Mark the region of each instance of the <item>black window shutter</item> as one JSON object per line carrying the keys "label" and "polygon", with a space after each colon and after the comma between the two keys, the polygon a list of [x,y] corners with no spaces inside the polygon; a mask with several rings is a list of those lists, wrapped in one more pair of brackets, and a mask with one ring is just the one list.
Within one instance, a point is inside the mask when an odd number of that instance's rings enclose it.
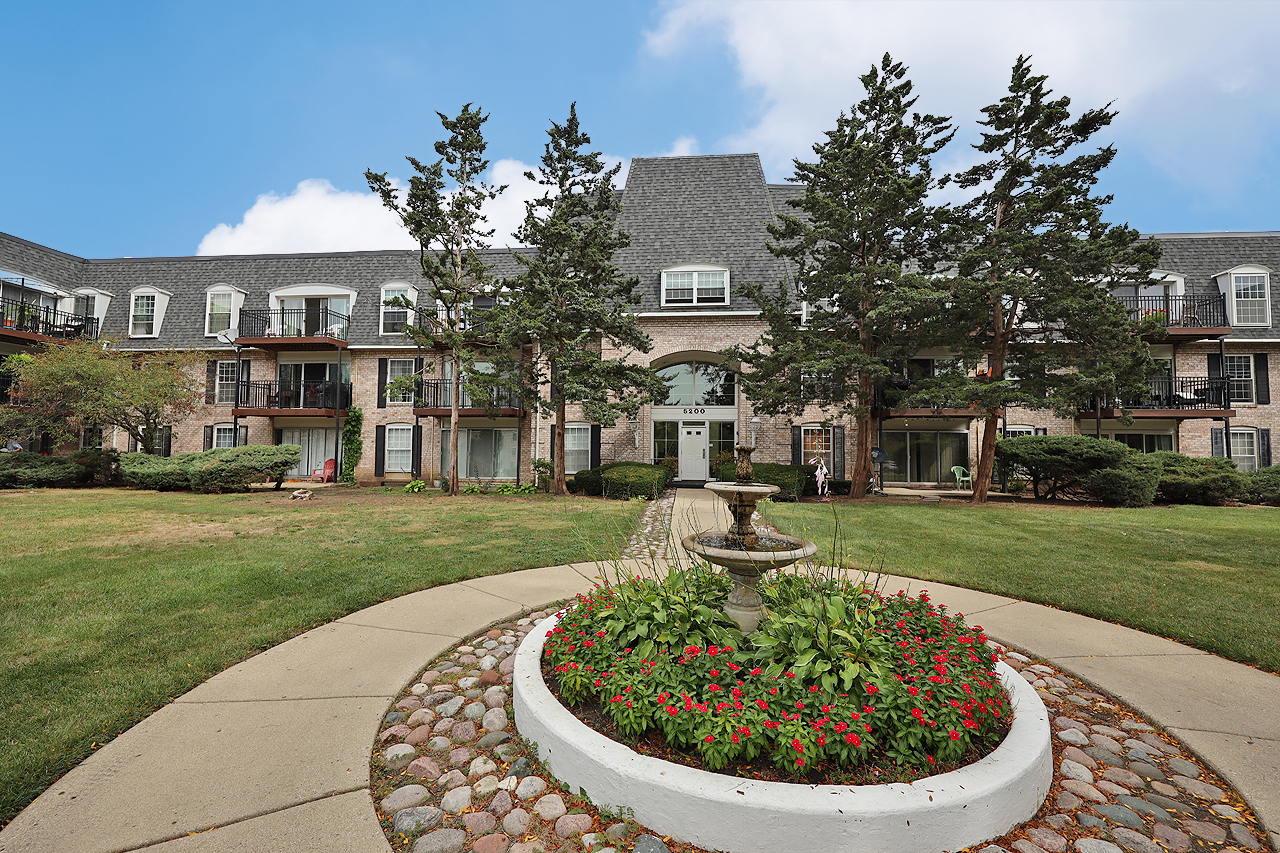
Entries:
{"label": "black window shutter", "polygon": [[1225,457],[1225,443],[1224,428],[1220,427],[1211,428],[1211,455],[1214,457]]}
{"label": "black window shutter", "polygon": [[1258,467],[1267,467],[1271,466],[1271,447],[1270,434],[1271,430],[1268,428],[1260,428],[1258,431]]}
{"label": "black window shutter", "polygon": [[1209,378],[1220,378],[1224,377],[1224,368],[1222,354],[1213,353],[1207,355],[1208,363],[1208,374]]}
{"label": "black window shutter", "polygon": [[283,444],[283,430],[278,428],[274,430],[274,445],[278,446]]}
{"label": "black window shutter", "polygon": [[203,449],[207,451],[213,448],[214,440],[214,425],[206,425],[203,429],[204,436],[203,445]]}
{"label": "black window shutter", "polygon": [[598,423],[591,425],[590,454],[590,466],[593,470],[601,465],[601,427]]}
{"label": "black window shutter", "polygon": [[845,428],[841,425],[837,425],[833,427],[833,468],[832,475],[834,479],[845,479]]}
{"label": "black window shutter", "polygon": [[414,361],[414,406],[420,408],[424,406],[422,389],[423,389],[424,358],[418,356]]}
{"label": "black window shutter", "polygon": [[138,443],[136,439],[132,435],[129,437],[128,452],[137,452],[138,448]]}
{"label": "black window shutter", "polygon": [[1269,404],[1268,358],[1266,353],[1255,353],[1253,357],[1254,365],[1254,376],[1256,403],[1261,404]]}
{"label": "black window shutter", "polygon": [[1047,428],[1034,428],[1034,435],[1047,435]]}
{"label": "black window shutter", "polygon": [[799,465],[803,464],[802,455],[802,428],[799,426],[791,426],[791,465]]}
{"label": "black window shutter", "polygon": [[206,364],[206,387],[205,404],[214,404],[216,401],[217,361],[209,360]]}
{"label": "black window shutter", "polygon": [[375,476],[383,476],[385,472],[386,429],[384,425],[382,425],[378,425],[375,431],[375,448],[374,471]]}
{"label": "black window shutter", "polygon": [[377,408],[385,408],[387,404],[386,399],[386,388],[388,373],[388,358],[378,358],[378,372],[377,387],[378,391],[377,402]]}
{"label": "black window shutter", "polygon": [[550,428],[550,458],[553,462],[555,458],[556,436],[556,428],[554,424]]}
{"label": "black window shutter", "polygon": [[421,456],[422,454],[422,427],[419,425],[414,425],[412,431],[412,449],[411,470],[412,476],[416,479],[420,479],[422,472]]}
{"label": "black window shutter", "polygon": [[239,434],[238,439],[238,446],[248,446],[248,425],[242,425],[238,427]]}
{"label": "black window shutter", "polygon": [[163,428],[163,451],[162,455],[165,457],[171,457],[172,433],[172,428],[167,426]]}

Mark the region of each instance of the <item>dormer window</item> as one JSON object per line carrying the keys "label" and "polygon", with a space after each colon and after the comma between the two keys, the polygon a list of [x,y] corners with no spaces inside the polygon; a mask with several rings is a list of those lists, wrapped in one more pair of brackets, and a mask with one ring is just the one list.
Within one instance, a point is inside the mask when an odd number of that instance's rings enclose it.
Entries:
{"label": "dormer window", "polygon": [[1270,269],[1254,265],[1241,265],[1215,276],[1222,292],[1227,296],[1228,308],[1232,326],[1270,326]]}
{"label": "dormer window", "polygon": [[245,292],[223,283],[210,287],[206,292],[206,308],[205,337],[211,337],[239,325],[239,314],[245,299]]}
{"label": "dormer window", "polygon": [[159,337],[171,294],[157,288],[148,286],[133,289],[130,293],[130,318],[129,333],[130,337]]}
{"label": "dormer window", "polygon": [[380,332],[383,335],[399,335],[407,324],[409,312],[407,308],[386,305],[388,302],[402,298],[411,302],[416,300],[416,293],[406,285],[384,285],[382,292]]}
{"label": "dormer window", "polygon": [[662,271],[662,306],[675,306],[729,305],[729,273],[727,269],[705,265],[687,265]]}

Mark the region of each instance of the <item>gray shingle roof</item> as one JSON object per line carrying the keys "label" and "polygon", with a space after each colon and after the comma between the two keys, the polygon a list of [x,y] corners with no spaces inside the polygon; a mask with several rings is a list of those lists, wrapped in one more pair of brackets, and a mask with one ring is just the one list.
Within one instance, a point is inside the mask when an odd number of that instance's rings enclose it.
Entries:
{"label": "gray shingle roof", "polygon": [[1266,267],[1278,274],[1271,279],[1271,327],[1235,327],[1231,335],[1232,339],[1248,339],[1275,338],[1280,324],[1280,232],[1224,232],[1196,234],[1160,234],[1148,235],[1162,243],[1162,256],[1159,269],[1185,277],[1187,295],[1216,295],[1220,292],[1214,276],[1239,265],[1254,264]]}

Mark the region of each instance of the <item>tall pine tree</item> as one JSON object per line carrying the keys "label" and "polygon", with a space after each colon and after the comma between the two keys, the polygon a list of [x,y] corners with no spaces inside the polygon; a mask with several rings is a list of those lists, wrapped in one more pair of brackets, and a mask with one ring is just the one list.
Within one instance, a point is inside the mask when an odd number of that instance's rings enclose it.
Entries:
{"label": "tall pine tree", "polygon": [[[399,192],[384,173],[364,172],[371,189],[380,195],[385,206],[397,215],[419,245],[420,274],[425,283],[427,310],[419,311],[402,296],[386,304],[413,312],[414,320],[404,326],[403,333],[425,348],[445,350],[452,366],[449,469],[447,475],[450,495],[459,495],[458,459],[459,419],[462,390],[473,369],[477,347],[492,345],[485,327],[475,322],[473,306],[477,297],[493,298],[500,287],[482,254],[495,231],[486,228],[482,204],[497,197],[506,187],[490,187],[479,178],[488,166],[481,126],[489,117],[467,103],[455,119],[437,112],[448,138],[433,145],[440,159],[429,166],[407,156],[415,171],[402,204]],[[453,192],[445,192],[445,175],[454,183]]]}
{"label": "tall pine tree", "polygon": [[[912,330],[936,293],[929,278],[908,269],[931,268],[939,212],[925,201],[935,184],[929,161],[952,137],[948,118],[911,112],[916,102],[905,67],[887,54],[861,78],[866,94],[814,148],[816,163],[795,162],[794,180],[805,185],[803,196],[788,203],[798,211],[769,226],[772,253],[794,263],[795,279],[783,282],[779,293],[770,296],[759,286],[747,289],[770,327],[757,343],[731,352],[744,363],[741,385],[762,413],[800,415],[809,404],[819,404],[829,417],[853,415],[857,424],[852,495],[864,496],[870,476],[873,435],[871,418],[878,391],[917,346]],[[795,323],[797,302],[806,305],[805,323]]]}
{"label": "tall pine tree", "polygon": [[[589,152],[590,137],[581,130],[574,103],[564,124],[552,123],[538,172],[525,174],[547,190],[542,197],[526,202],[526,217],[514,236],[533,251],[515,255],[524,271],[508,283],[509,291],[489,319],[490,327],[500,330],[501,352],[510,353],[510,360],[500,365],[500,373],[513,378],[528,406],[542,416],[555,418],[553,494],[567,494],[565,468],[566,409],[570,403],[581,404],[585,419],[610,427],[621,414],[634,415],[642,404],[665,392],[665,385],[647,366],[630,363],[626,358],[633,352],[648,353],[652,344],[628,306],[637,301],[638,278],[624,276],[613,260],[615,253],[630,244],[629,236],[615,228],[621,201],[612,184],[621,164],[606,170],[600,152]],[[605,358],[602,351],[605,343],[621,355]],[[525,342],[532,340],[529,350],[521,355]]]}
{"label": "tall pine tree", "polygon": [[934,330],[969,369],[952,372],[920,387],[921,395],[971,401],[985,421],[974,485],[973,502],[984,502],[991,482],[999,420],[1006,407],[1016,405],[1053,410],[1073,418],[1081,402],[1096,396],[1142,392],[1153,366],[1134,319],[1107,291],[1109,282],[1146,280],[1160,257],[1159,245],[1124,225],[1109,225],[1101,216],[1111,197],[1093,194],[1100,173],[1116,155],[1112,146],[1076,152],[1117,115],[1106,108],[1089,110],[1072,119],[1069,97],[1051,99],[1045,76],[1033,75],[1028,57],[1017,58],[1007,93],[999,102],[983,109],[983,141],[973,146],[989,159],[952,178],[961,188],[979,188],[976,197],[952,211],[947,240],[956,263],[956,277],[947,279],[949,312]]}

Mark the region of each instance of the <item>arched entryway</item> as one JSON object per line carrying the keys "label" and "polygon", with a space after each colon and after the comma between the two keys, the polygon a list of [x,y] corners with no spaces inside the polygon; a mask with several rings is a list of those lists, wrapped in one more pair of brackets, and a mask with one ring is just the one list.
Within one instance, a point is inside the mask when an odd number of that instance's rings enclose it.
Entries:
{"label": "arched entryway", "polygon": [[708,480],[714,473],[712,466],[717,456],[731,455],[738,433],[738,406],[736,374],[733,364],[715,352],[685,352],[666,356],[653,362],[652,366],[669,384],[667,399],[651,408],[653,447],[653,462],[658,463],[673,457],[677,460],[676,475],[679,480],[696,482]]}

